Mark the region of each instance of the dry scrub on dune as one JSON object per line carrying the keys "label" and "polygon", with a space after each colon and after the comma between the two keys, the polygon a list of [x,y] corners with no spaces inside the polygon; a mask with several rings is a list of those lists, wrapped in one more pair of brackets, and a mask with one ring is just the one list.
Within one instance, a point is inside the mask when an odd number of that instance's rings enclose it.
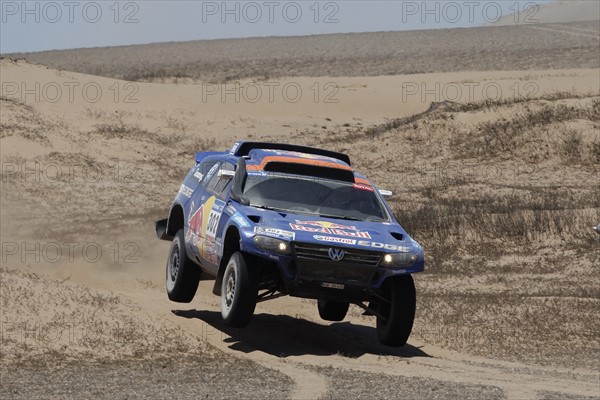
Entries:
{"label": "dry scrub on dune", "polygon": [[21,136],[29,140],[41,143],[47,145],[49,141],[45,134],[46,129],[48,129],[48,122],[31,106],[12,98],[2,96],[0,99],[0,106],[2,109],[2,113],[0,117],[0,139],[14,135]]}
{"label": "dry scrub on dune", "polygon": [[587,134],[585,138],[580,132],[582,127],[566,124],[581,121],[591,125],[589,130],[593,132],[594,127],[600,127],[600,99],[595,99],[590,106],[583,106],[559,104],[544,105],[538,109],[528,109],[508,119],[504,118],[500,120],[482,122],[475,126],[476,131],[472,132],[468,135],[460,135],[452,145],[462,149],[461,158],[478,157],[500,157],[508,159],[529,157],[530,162],[539,162],[556,155],[568,163],[575,163],[596,164],[600,163],[600,138],[596,135]]}
{"label": "dry scrub on dune", "polygon": [[56,281],[39,274],[1,268],[2,278],[0,282],[0,304],[3,310],[2,323],[3,327],[2,356],[4,363],[42,364],[52,361],[66,362],[83,358],[89,361],[111,361],[127,358],[155,358],[171,353],[210,354],[206,345],[202,341],[163,321],[140,318],[139,314],[131,312],[138,307],[128,303],[113,293],[94,290],[67,282]]}

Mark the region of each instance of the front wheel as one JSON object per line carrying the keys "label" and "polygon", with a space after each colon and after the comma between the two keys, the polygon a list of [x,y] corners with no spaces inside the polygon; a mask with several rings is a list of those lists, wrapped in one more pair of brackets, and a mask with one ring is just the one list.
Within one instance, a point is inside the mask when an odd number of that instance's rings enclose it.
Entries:
{"label": "front wheel", "polygon": [[381,315],[377,317],[377,332],[380,342],[385,345],[396,347],[403,346],[407,341],[411,333],[415,315],[416,303],[416,292],[413,279],[411,275],[404,275],[389,279],[382,285],[382,295],[389,302],[383,302],[379,305],[378,310]]}
{"label": "front wheel", "polygon": [[240,328],[245,327],[250,321],[252,317],[256,306],[258,293],[258,272],[253,268],[247,266],[243,256],[240,252],[236,252],[230,258],[223,275],[221,290],[221,312],[223,320],[227,325]]}
{"label": "front wheel", "polygon": [[183,229],[180,229],[176,234],[171,244],[166,270],[166,289],[169,299],[174,302],[187,303],[191,302],[194,297],[198,287],[200,278],[200,269],[187,256],[185,248],[184,235]]}

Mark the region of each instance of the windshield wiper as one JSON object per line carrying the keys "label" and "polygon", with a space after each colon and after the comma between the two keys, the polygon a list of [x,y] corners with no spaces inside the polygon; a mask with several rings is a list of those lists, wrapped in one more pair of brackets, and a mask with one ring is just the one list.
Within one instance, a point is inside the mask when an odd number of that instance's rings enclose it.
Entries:
{"label": "windshield wiper", "polygon": [[283,212],[288,213],[291,211],[281,208],[273,207],[264,205],[250,204],[250,207],[252,207],[269,210],[280,212]]}
{"label": "windshield wiper", "polygon": [[361,221],[361,219],[353,217],[347,216],[330,215],[326,214],[319,214],[320,217],[326,218],[337,219],[348,220],[357,221]]}
{"label": "windshield wiper", "polygon": [[317,213],[307,212],[305,211],[293,210],[262,205],[251,204],[250,206],[253,207],[263,209],[270,210],[278,212],[282,214],[292,214],[311,215],[318,215]]}

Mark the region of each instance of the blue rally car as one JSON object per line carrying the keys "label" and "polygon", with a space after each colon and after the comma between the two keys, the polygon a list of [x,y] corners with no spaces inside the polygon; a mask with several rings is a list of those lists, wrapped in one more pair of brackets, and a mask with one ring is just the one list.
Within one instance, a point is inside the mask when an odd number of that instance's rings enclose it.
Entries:
{"label": "blue rally car", "polygon": [[156,222],[156,232],[160,239],[172,241],[166,267],[166,289],[170,300],[187,303],[193,299],[200,280],[215,279],[213,293],[221,296],[221,311],[225,324],[242,328],[249,323],[258,302],[285,295],[316,299],[320,316],[327,321],[343,321],[351,302],[364,309],[366,315],[375,315],[378,337],[384,345],[400,346],[406,343],[411,332],[415,313],[416,297],[412,274],[424,270],[424,255],[422,247],[410,237],[396,221],[382,196],[392,193],[378,189],[364,176],[353,170],[348,156],[337,152],[295,145],[239,141],[227,152],[197,152],[195,166],[189,171],[172,205],[167,219]]}

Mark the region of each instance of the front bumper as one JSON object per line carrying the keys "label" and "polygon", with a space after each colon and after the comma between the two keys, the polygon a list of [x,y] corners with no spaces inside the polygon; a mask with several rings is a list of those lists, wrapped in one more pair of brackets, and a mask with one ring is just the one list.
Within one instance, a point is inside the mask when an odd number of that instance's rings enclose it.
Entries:
{"label": "front bumper", "polygon": [[[422,252],[416,263],[409,268],[404,269],[384,267],[382,261],[385,252],[315,244],[292,242],[293,251],[291,255],[283,255],[275,256],[254,248],[245,250],[256,254],[263,258],[267,258],[277,265],[283,286],[282,291],[291,296],[338,301],[360,302],[369,300],[373,291],[379,289],[385,280],[393,276],[411,274],[423,271],[424,267]],[[331,248],[344,250],[343,260],[335,261],[328,254]]]}

